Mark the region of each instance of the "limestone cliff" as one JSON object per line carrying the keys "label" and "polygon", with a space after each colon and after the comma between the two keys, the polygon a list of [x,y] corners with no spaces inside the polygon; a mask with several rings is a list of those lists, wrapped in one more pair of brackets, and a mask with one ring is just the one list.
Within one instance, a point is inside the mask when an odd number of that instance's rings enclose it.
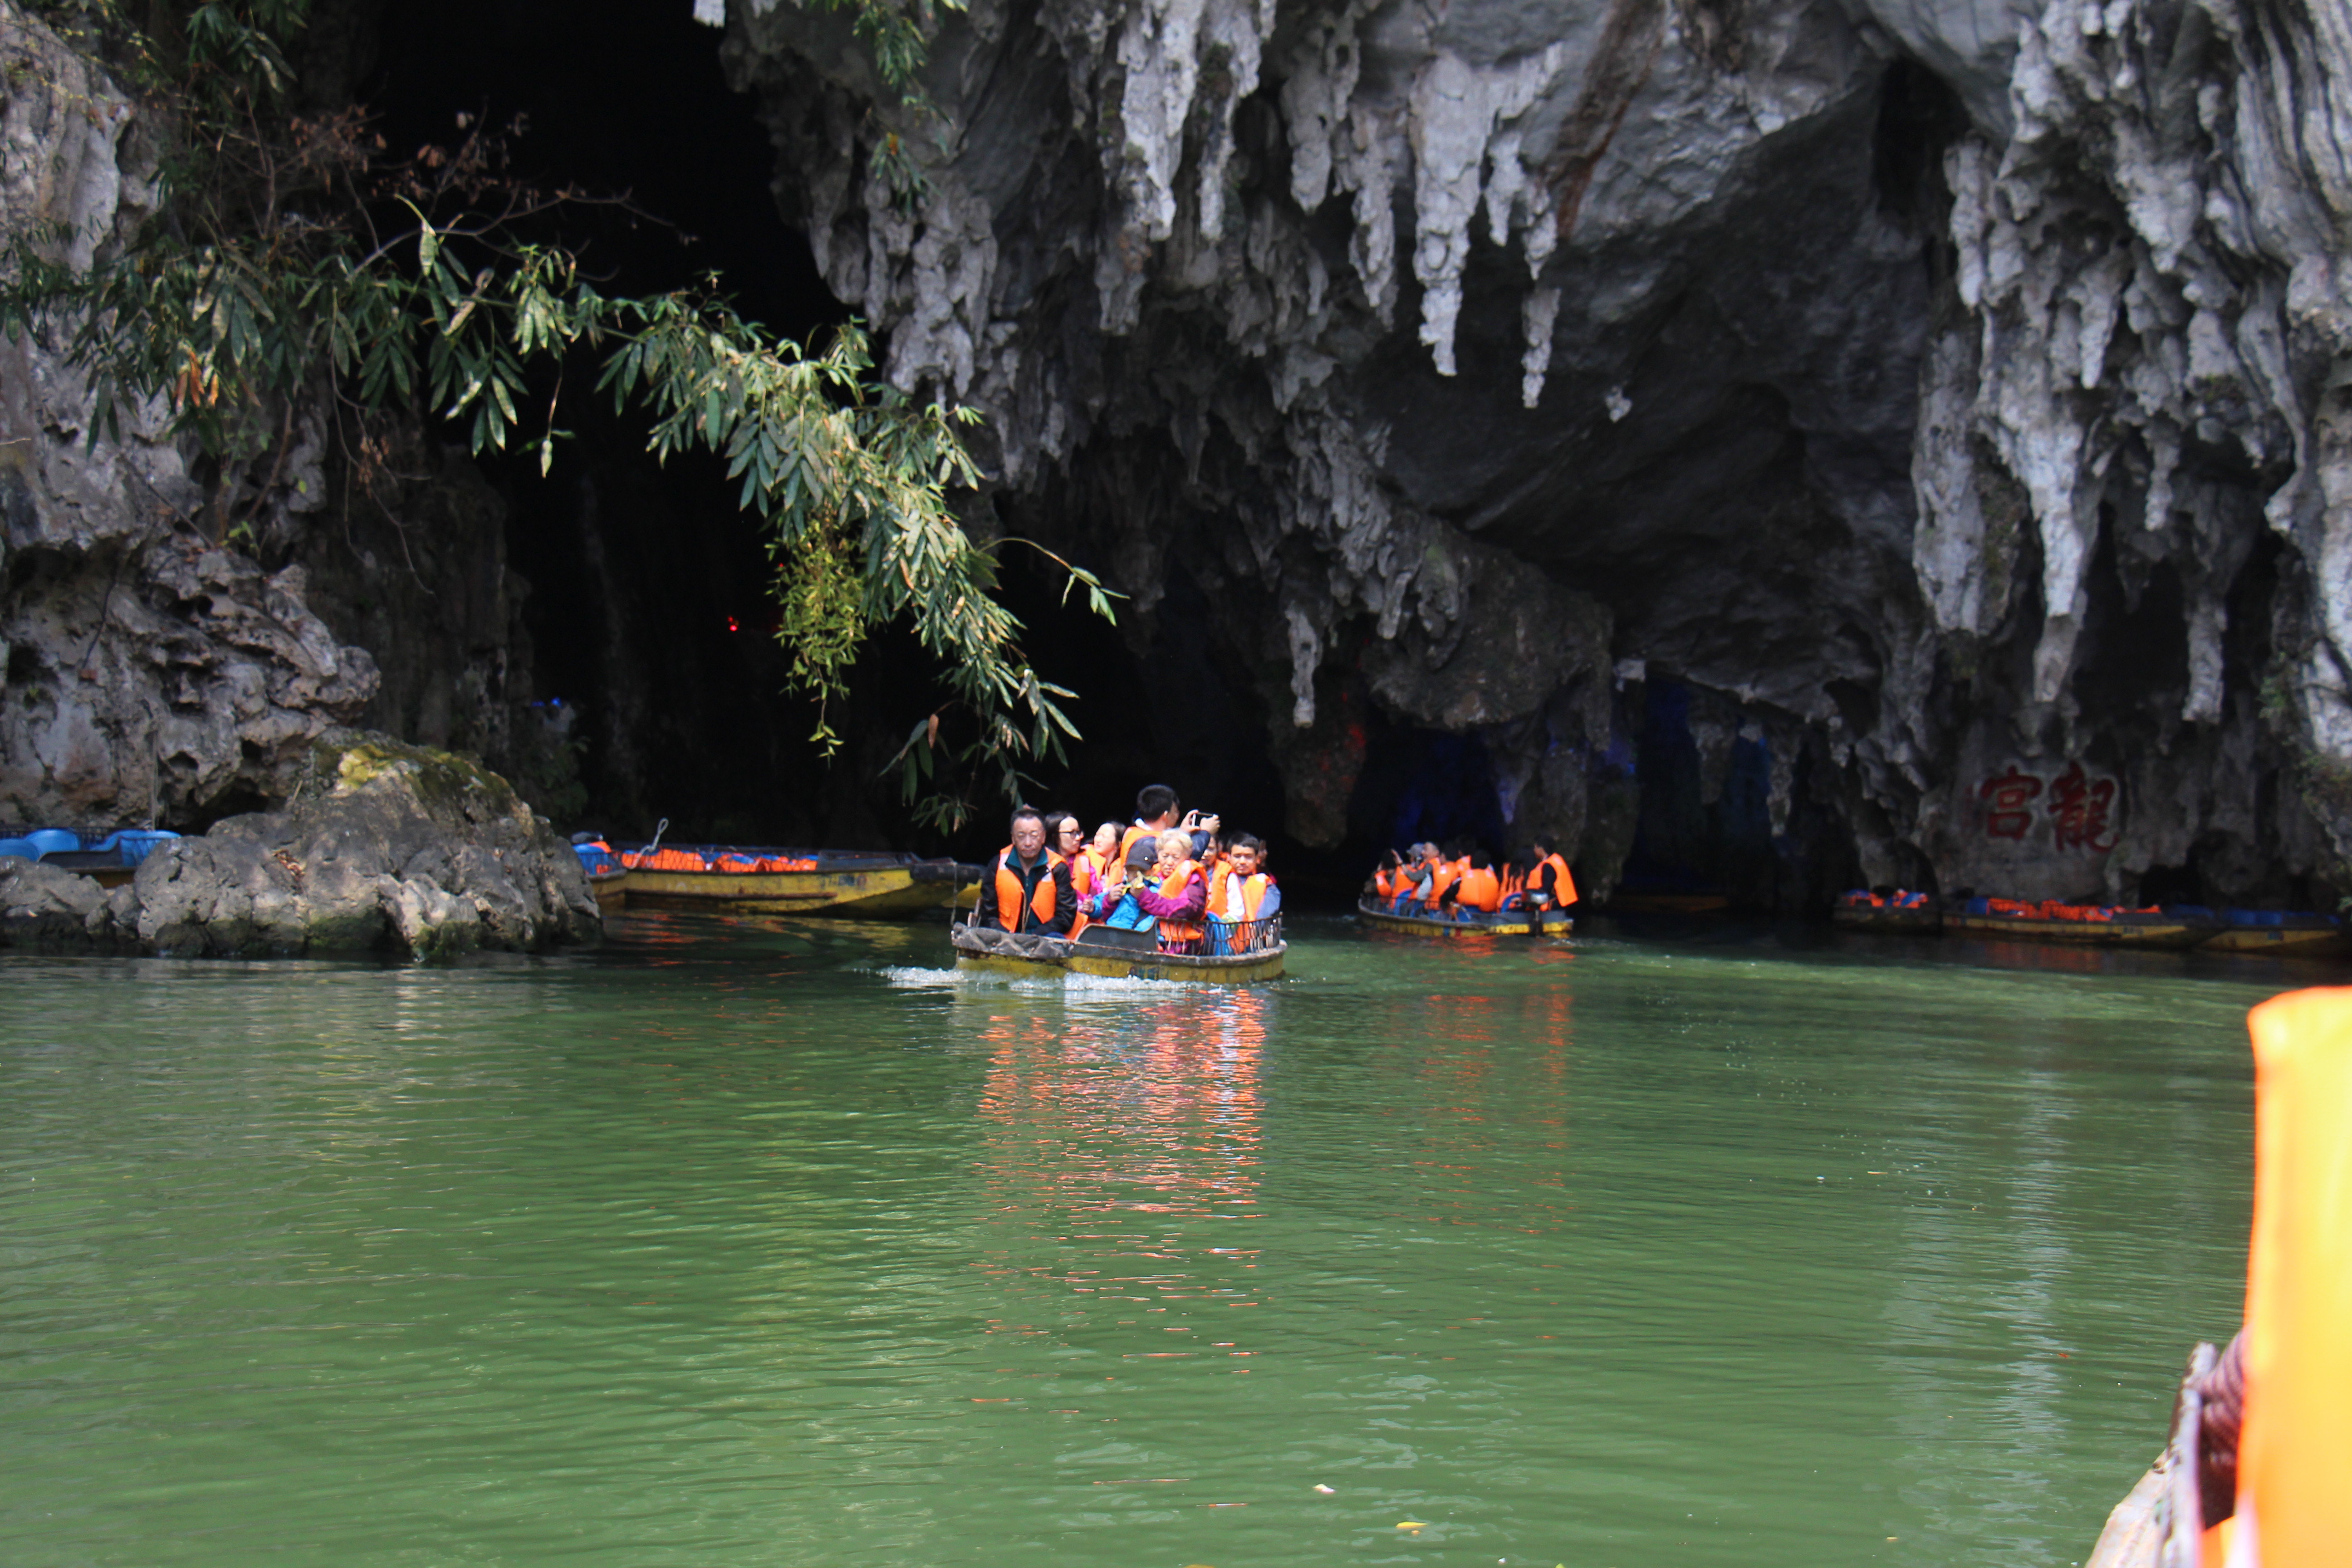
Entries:
{"label": "limestone cliff", "polygon": [[[314,738],[340,724],[367,722],[430,745],[471,750],[530,781],[562,785],[565,770],[523,715],[533,693],[516,607],[526,589],[505,566],[500,504],[474,469],[401,419],[362,429],[331,420],[324,396],[286,411],[283,437],[244,465],[215,463],[168,434],[160,405],[121,408],[121,437],[91,436],[89,386],[65,357],[61,332],[0,342],[0,821],[189,826],[285,798]],[[82,266],[128,243],[154,209],[160,153],[145,110],[48,26],[0,1],[0,236],[26,237]]]}
{"label": "limestone cliff", "polygon": [[1217,638],[1267,676],[1262,701],[1298,837],[1336,842],[1362,757],[1365,716],[1480,738],[1514,828],[1564,830],[1605,886],[1631,840],[1628,765],[1665,710],[1697,757],[1702,810],[1748,776],[1775,847],[1837,872],[2039,895],[2128,897],[2171,876],[2233,899],[2322,896],[2352,847],[2352,531],[2344,402],[2352,41],[2340,7],[2286,0],[978,0],[937,38],[921,105],[883,90],[839,19],[763,0],[730,0],[724,47],[738,84],[762,96],[777,150],[775,190],[836,292],[887,333],[893,380],[983,407],[997,511],[1105,563],[1148,618],[1173,569],[1202,587]]}

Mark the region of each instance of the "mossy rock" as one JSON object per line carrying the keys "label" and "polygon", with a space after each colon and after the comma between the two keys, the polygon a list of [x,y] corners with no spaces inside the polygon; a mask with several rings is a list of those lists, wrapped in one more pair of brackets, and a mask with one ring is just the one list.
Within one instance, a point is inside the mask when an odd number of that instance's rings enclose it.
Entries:
{"label": "mossy rock", "polygon": [[534,815],[508,781],[468,755],[411,743],[374,731],[332,730],[312,742],[311,758],[293,804],[322,796],[346,796],[388,784],[413,797],[430,816],[451,824],[473,824]]}

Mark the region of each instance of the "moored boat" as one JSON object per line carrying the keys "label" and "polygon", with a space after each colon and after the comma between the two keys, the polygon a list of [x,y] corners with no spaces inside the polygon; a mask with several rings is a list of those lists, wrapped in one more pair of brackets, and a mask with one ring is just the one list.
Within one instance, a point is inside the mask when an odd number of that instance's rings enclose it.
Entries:
{"label": "moored boat", "polygon": [[1973,898],[1943,911],[1942,929],[1960,934],[2084,945],[2180,950],[2200,945],[2222,928],[2208,910],[2179,908],[2132,908],[2067,905],[2053,900],[2033,904],[2002,899]]}
{"label": "moored boat", "polygon": [[2221,924],[2203,945],[2212,951],[2303,957],[2334,957],[2352,953],[2352,940],[2347,940],[2341,921],[2333,917],[2314,912],[2226,909],[2218,912]]}
{"label": "moored boat", "polygon": [[590,888],[601,911],[609,912],[625,908],[628,872],[616,854],[600,841],[575,842],[573,848],[586,874]]}
{"label": "moored boat", "polygon": [[1944,914],[1932,894],[1899,889],[1884,895],[1868,889],[1855,889],[1842,895],[1832,911],[1832,923],[1848,929],[1902,933],[1930,934],[1942,931]]}
{"label": "moored boat", "polygon": [[1064,978],[1072,974],[1117,979],[1143,979],[1241,984],[1278,978],[1284,972],[1286,951],[1278,914],[1268,920],[1220,927],[1210,944],[1227,951],[1199,953],[1162,952],[1151,932],[1125,931],[1099,925],[1088,926],[1075,939],[1013,932],[957,921],[950,936],[960,971],[1027,978]]}
{"label": "moored boat", "polygon": [[897,921],[954,906],[961,891],[977,883],[981,869],[949,859],[925,859],[900,854],[751,846],[667,846],[656,840],[646,846],[593,841],[575,845],[601,907],[730,913],[810,914]]}
{"label": "moored boat", "polygon": [[16,857],[87,876],[107,889],[128,883],[135,874],[138,867],[158,845],[179,837],[175,832],[152,829],[122,829],[103,833],[83,833],[73,829],[33,828],[0,836],[0,856]]}
{"label": "moored boat", "polygon": [[1538,933],[1564,936],[1573,931],[1573,917],[1556,911],[1500,910],[1490,913],[1473,912],[1467,920],[1395,912],[1391,903],[1365,897],[1358,901],[1357,915],[1369,928],[1398,933],[1437,937],[1468,935],[1529,935]]}

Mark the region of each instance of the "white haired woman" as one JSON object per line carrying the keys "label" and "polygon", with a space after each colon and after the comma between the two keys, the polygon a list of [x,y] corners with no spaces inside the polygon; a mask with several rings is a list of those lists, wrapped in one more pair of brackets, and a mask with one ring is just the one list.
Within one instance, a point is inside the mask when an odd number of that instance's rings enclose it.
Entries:
{"label": "white haired woman", "polygon": [[1155,885],[1138,876],[1127,884],[1142,913],[1155,918],[1161,951],[1175,953],[1199,952],[1204,934],[1208,888],[1205,875],[1192,858],[1192,834],[1178,828],[1160,833],[1155,845]]}

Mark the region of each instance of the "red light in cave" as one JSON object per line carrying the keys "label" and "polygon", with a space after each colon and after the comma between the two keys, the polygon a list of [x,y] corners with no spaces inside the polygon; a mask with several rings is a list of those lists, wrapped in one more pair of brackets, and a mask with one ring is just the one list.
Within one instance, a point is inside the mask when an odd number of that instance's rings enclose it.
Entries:
{"label": "red light in cave", "polygon": [[726,629],[731,633],[740,631],[740,626],[738,618],[730,615],[726,619]]}

